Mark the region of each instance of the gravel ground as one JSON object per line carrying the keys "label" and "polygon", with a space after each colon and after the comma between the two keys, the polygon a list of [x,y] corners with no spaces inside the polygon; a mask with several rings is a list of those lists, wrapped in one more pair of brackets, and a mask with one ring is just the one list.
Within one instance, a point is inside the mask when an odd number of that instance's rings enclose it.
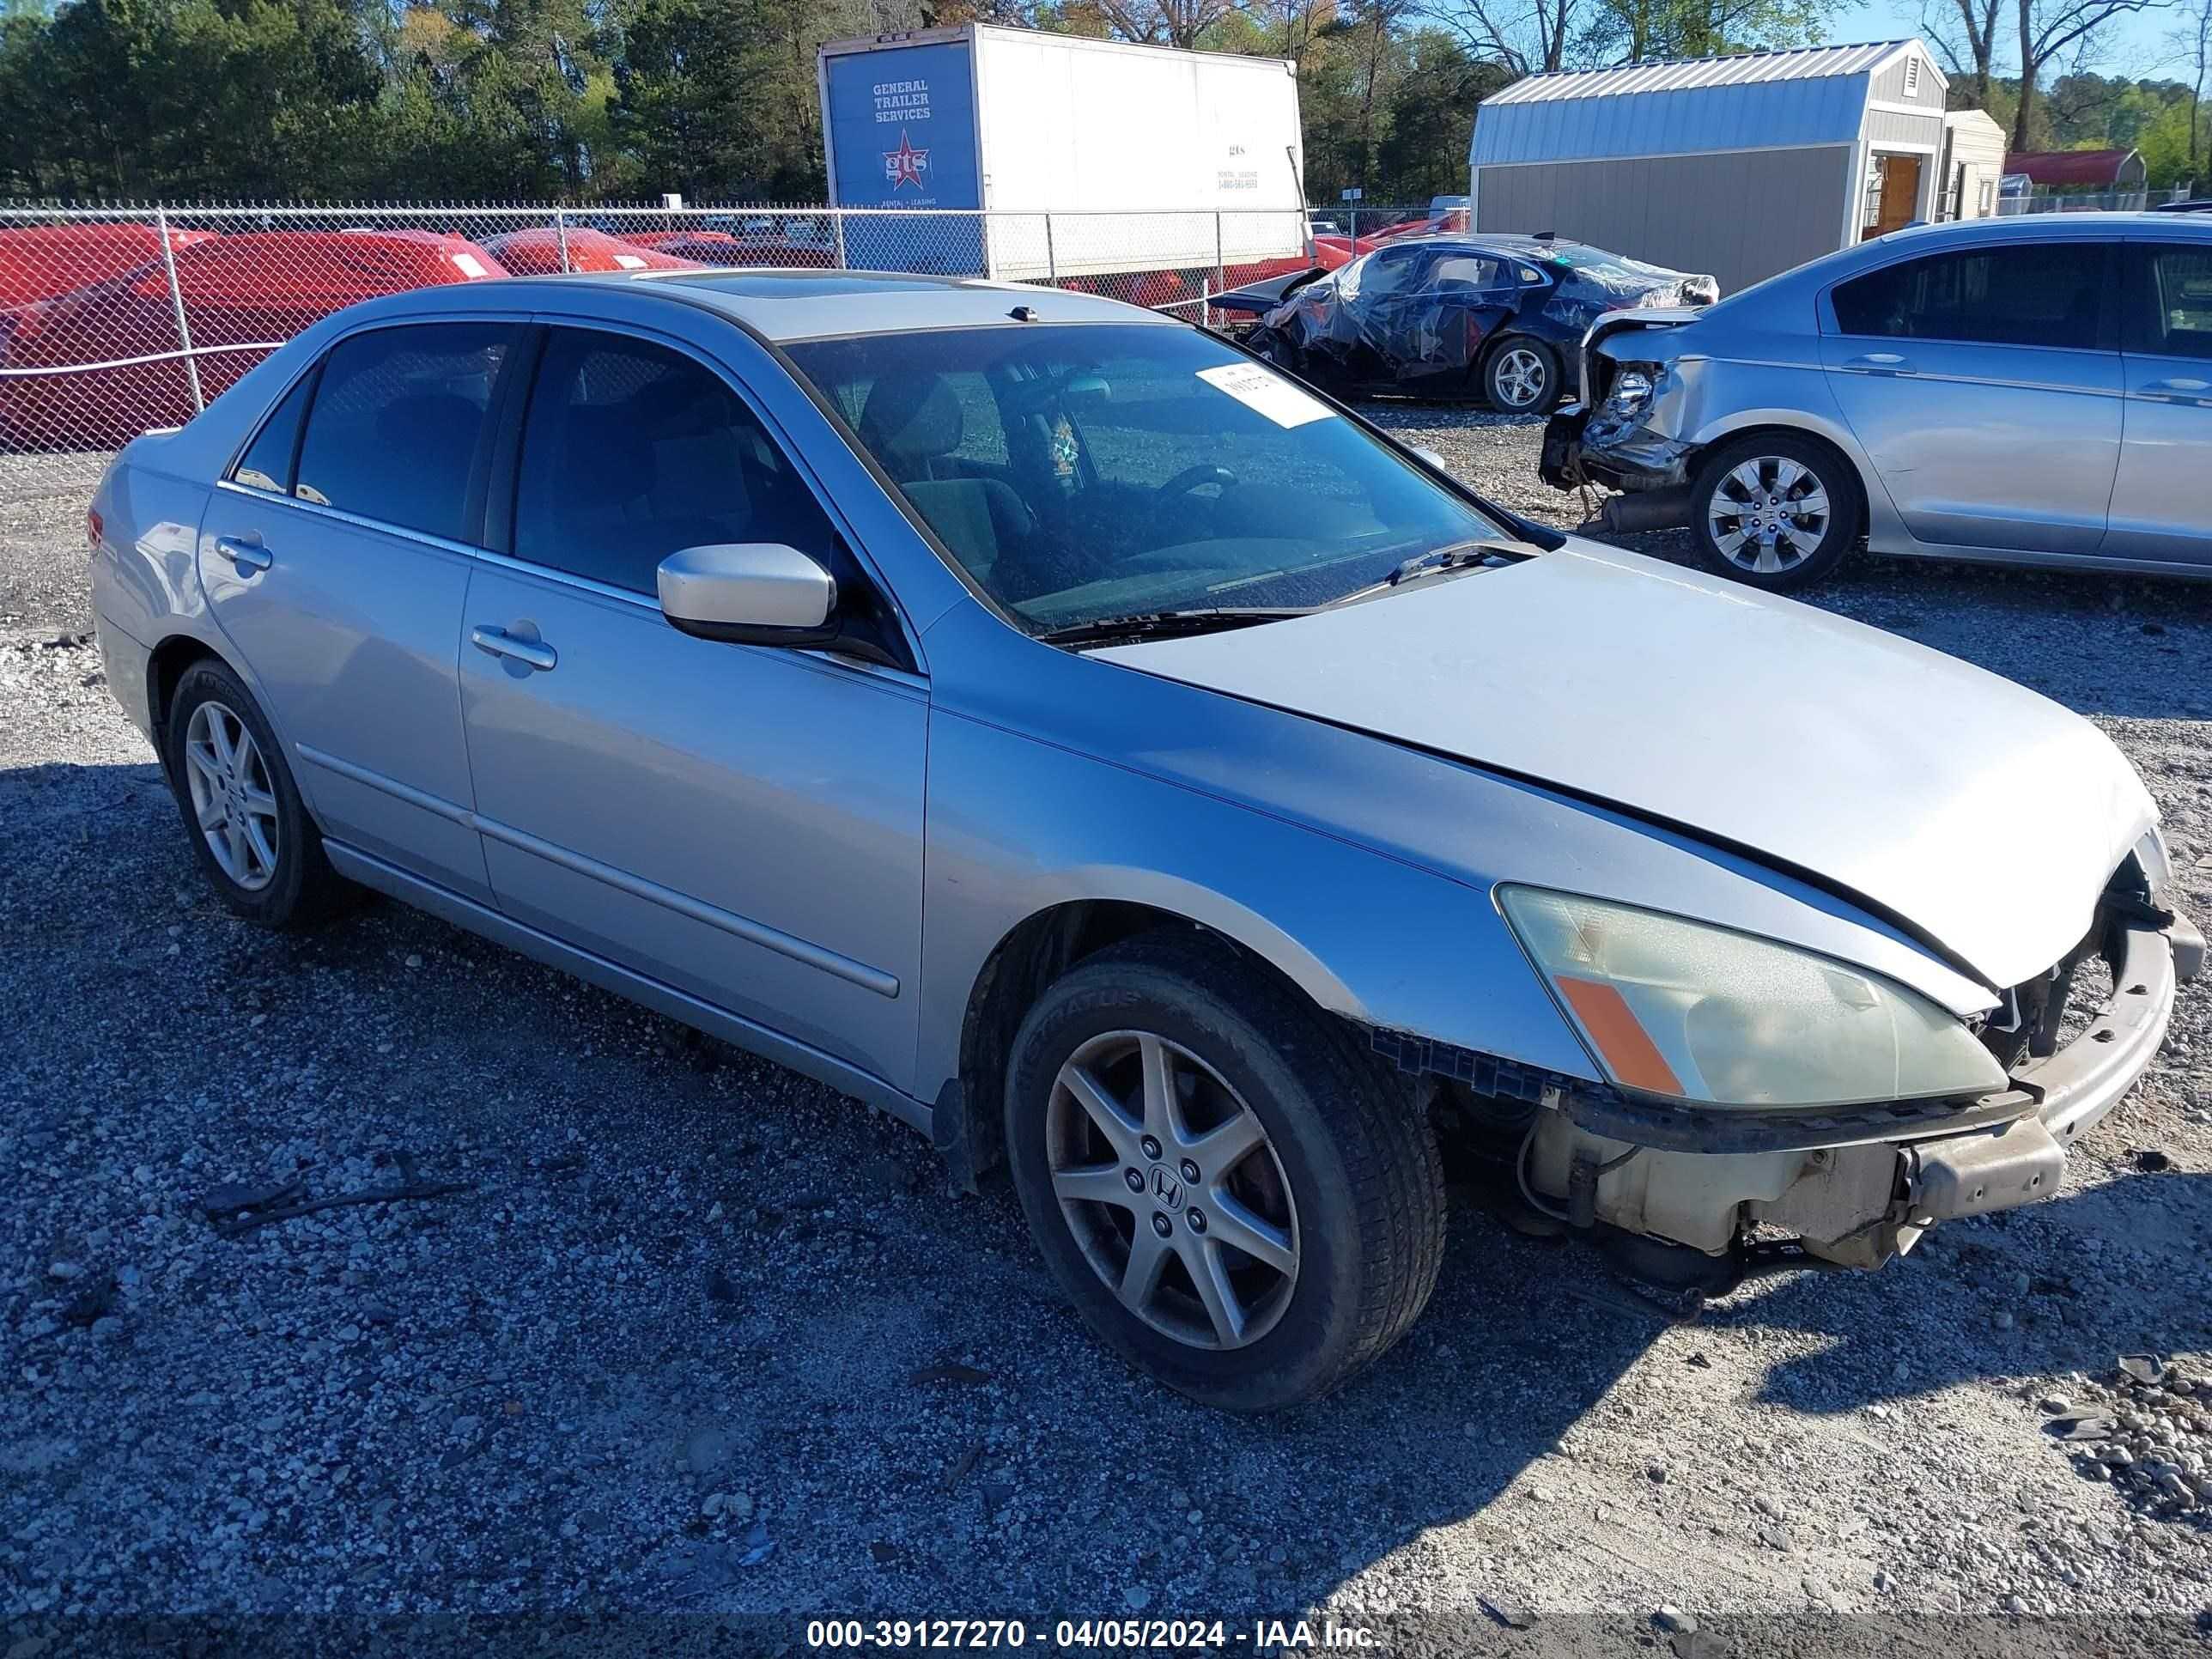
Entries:
{"label": "gravel ground", "polygon": [[[1522,1237],[1463,1194],[1437,1297],[1403,1346],[1331,1401],[1262,1421],[1215,1417],[1146,1383],[1092,1346],[1034,1258],[1011,1194],[953,1195],[921,1139],[827,1091],[390,903],[304,938],[271,938],[231,921],[201,883],[147,747],[115,710],[86,642],[80,515],[99,461],[0,459],[0,998],[12,1036],[0,1056],[0,1644],[15,1659],[114,1638],[113,1616],[275,1614],[258,1639],[350,1629],[303,1614],[680,1614],[652,1644],[733,1631],[801,1647],[793,1613],[1229,1616],[1231,1632],[1307,1609],[1385,1628],[1401,1650],[1718,1654],[2097,1650],[2149,1656],[2212,1646],[2212,1504],[2185,1507],[2153,1466],[2201,1476],[2212,1453],[2212,995],[2197,988],[2142,1087],[2082,1143],[2057,1199],[2012,1215],[1947,1226],[1881,1273],[1775,1276],[1674,1323],[1625,1291],[1582,1246]],[[2212,587],[2020,575],[1858,559],[1812,599],[2032,684],[2105,726],[2160,799],[2189,906],[2212,917]],[[1510,505],[1556,520],[1571,504],[1534,480],[1534,427],[1463,411],[1382,410]],[[285,1186],[319,1200],[411,1183],[461,1188],[410,1202],[336,1206],[229,1236],[208,1214]],[[2153,1385],[2114,1371],[2118,1354],[2172,1356]]]}

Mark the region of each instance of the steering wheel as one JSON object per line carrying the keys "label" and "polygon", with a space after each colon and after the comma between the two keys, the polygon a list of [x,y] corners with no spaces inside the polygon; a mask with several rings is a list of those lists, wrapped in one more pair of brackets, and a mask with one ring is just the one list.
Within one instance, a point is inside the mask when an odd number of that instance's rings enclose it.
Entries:
{"label": "steering wheel", "polygon": [[1230,488],[1238,482],[1237,475],[1225,467],[1211,464],[1198,464],[1185,468],[1158,487],[1158,494],[1163,496],[1183,495],[1208,483]]}

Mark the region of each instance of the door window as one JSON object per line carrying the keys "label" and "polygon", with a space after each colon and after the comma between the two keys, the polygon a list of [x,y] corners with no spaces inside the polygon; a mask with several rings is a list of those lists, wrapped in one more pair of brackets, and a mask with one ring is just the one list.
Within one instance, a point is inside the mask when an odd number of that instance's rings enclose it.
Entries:
{"label": "door window", "polygon": [[254,489],[282,495],[291,492],[293,465],[301,425],[316,376],[311,372],[298,381],[264,423],[240,459],[231,475],[233,481]]}
{"label": "door window", "polygon": [[1424,251],[1417,248],[1385,250],[1370,254],[1343,268],[1337,279],[1338,290],[1346,299],[1363,296],[1372,299],[1393,295],[1410,289],[1419,271]]}
{"label": "door window", "polygon": [[2100,307],[2105,283],[2106,249],[2098,244],[2066,242],[2012,245],[1960,250],[1893,264],[1839,284],[1832,298],[1839,329],[1847,335],[2008,345],[2097,349],[2100,343]]}
{"label": "door window", "polygon": [[471,537],[467,496],[493,387],[514,331],[502,322],[411,325],[369,331],[339,343],[325,358],[302,442],[293,493],[301,499],[425,533],[457,540]]}
{"label": "door window", "polygon": [[2212,361],[2212,243],[2152,246],[2143,251],[2148,281],[2147,291],[2140,289],[2145,305],[2140,349],[2153,355]]}
{"label": "door window", "polygon": [[516,487],[514,555],[532,563],[639,593],[654,593],[658,564],[672,553],[693,546],[747,542],[782,543],[812,555],[841,575],[835,533],[819,503],[758,421],[718,374],[678,351],[621,335],[562,328],[554,331],[540,363],[525,427]]}
{"label": "door window", "polygon": [[1431,286],[1485,290],[1506,287],[1503,267],[1498,260],[1474,255],[1449,255],[1439,260],[1430,275]]}

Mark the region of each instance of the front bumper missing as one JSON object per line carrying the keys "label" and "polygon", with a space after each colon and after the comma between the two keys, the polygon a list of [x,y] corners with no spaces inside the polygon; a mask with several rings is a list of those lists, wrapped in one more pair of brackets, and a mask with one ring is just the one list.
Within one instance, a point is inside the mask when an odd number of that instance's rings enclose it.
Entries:
{"label": "front bumper missing", "polygon": [[1935,1222],[2018,1206],[2055,1194],[2062,1180],[2068,1146],[2116,1106],[2153,1060],[2163,1040],[2179,984],[2202,964],[2203,939],[2185,920],[2119,915],[2107,921],[2100,951],[2113,971],[2113,994],[2079,1037],[2056,1053],[2014,1066],[2008,1089],[1972,1102],[1902,1102],[1838,1111],[1717,1111],[1569,1087],[1553,1093],[1530,1135],[1527,1175],[1537,1189],[1567,1202],[1578,1218],[1717,1256],[1739,1249],[1747,1222],[1792,1232],[1812,1255],[1838,1264],[1871,1267],[1906,1249]]}

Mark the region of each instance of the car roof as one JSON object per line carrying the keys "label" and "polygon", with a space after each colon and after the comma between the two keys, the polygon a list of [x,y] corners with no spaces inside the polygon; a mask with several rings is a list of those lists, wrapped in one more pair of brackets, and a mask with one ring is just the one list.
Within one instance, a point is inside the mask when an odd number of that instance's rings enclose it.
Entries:
{"label": "car roof", "polygon": [[1919,239],[1947,239],[1954,235],[1991,236],[2031,240],[2045,235],[2080,235],[2085,233],[2118,235],[2148,230],[2164,237],[2177,234],[2212,235],[2212,223],[2192,219],[2191,216],[2139,211],[2095,210],[2078,212],[2047,212],[1912,224],[1889,233],[1869,244],[1894,245]]}
{"label": "car roof", "polygon": [[[623,285],[720,312],[777,344],[812,338],[988,325],[1006,322],[1016,307],[1026,307],[1034,321],[1048,323],[1153,323],[1173,326],[1178,319],[1098,295],[981,278],[836,270],[711,268],[695,270],[616,271],[508,278],[496,284],[471,283],[440,292],[477,296],[552,283],[572,296],[578,286]],[[397,301],[422,299],[419,295],[391,296]]]}
{"label": "car roof", "polygon": [[1460,231],[1434,233],[1390,239],[1377,252],[1395,246],[1500,253],[1519,258],[1538,258],[1548,255],[1572,252],[1615,257],[1595,245],[1568,239],[1519,233],[1480,234]]}

